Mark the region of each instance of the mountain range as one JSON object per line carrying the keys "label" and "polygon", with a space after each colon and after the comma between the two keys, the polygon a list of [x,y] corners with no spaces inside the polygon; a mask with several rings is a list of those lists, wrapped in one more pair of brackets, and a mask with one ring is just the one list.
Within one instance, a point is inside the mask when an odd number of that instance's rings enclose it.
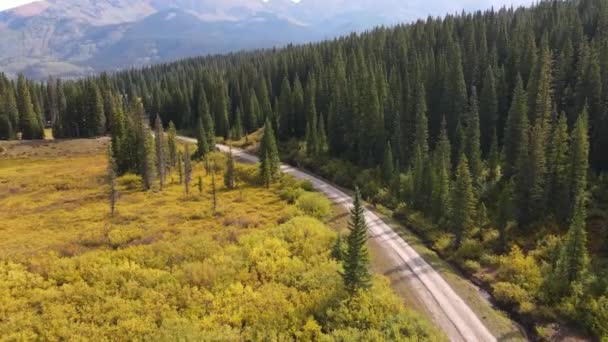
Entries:
{"label": "mountain range", "polygon": [[174,60],[190,56],[221,53],[254,48],[265,48],[319,40],[354,31],[359,31],[380,24],[389,24],[414,19],[422,13],[433,13],[440,9],[440,3],[427,4],[419,0],[406,2],[397,0],[299,0],[128,0],[45,0],[35,2],[0,13],[0,70],[11,76],[22,73],[31,78],[42,79],[50,75],[62,77],[81,77],[105,70],[115,70]]}

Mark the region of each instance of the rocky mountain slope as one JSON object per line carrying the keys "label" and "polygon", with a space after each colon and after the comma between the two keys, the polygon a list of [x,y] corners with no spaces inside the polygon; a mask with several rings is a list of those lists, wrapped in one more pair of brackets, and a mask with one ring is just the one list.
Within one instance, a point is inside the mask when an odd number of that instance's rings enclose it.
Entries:
{"label": "rocky mountain slope", "polygon": [[318,40],[349,32],[362,30],[378,24],[411,20],[427,13],[452,10],[418,0],[404,2],[397,0],[299,0],[197,0],[43,0],[0,13],[0,70],[13,76],[21,72],[32,78],[45,78],[49,75],[68,77],[80,77],[103,70],[114,70],[172,60],[197,55],[220,53],[252,48],[262,48]]}

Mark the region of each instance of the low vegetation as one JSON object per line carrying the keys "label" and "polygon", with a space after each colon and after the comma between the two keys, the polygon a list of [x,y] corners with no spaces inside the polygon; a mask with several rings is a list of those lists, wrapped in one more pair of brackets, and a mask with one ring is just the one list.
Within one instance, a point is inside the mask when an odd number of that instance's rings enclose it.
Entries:
{"label": "low vegetation", "polygon": [[[391,292],[385,278],[374,276],[370,289],[352,294],[346,291],[340,272],[343,265],[330,254],[337,235],[316,218],[305,216],[299,205],[292,205],[279,197],[289,188],[300,194],[291,201],[300,204],[310,193],[310,185],[285,177],[268,189],[263,187],[256,167],[235,164],[235,188],[229,191],[221,181],[227,164],[225,156],[213,153],[206,155],[217,167],[208,173],[203,162],[192,162],[192,179],[202,179],[202,192],[196,190],[187,195],[176,170],[168,174],[162,192],[157,181],[147,192],[141,175],[125,174],[116,179],[117,202],[114,217],[108,204],[109,188],[107,177],[107,140],[102,139],[89,146],[88,154],[70,154],[71,146],[81,141],[39,142],[26,149],[17,145],[6,146],[8,156],[16,148],[24,153],[0,159],[0,261],[0,335],[9,340],[55,340],[96,338],[111,340],[321,340],[444,340],[416,314],[404,308],[400,300]],[[217,211],[213,212],[212,175],[217,179]],[[323,207],[313,209],[312,213],[326,213]],[[41,150],[50,150],[42,156],[32,154]]]}

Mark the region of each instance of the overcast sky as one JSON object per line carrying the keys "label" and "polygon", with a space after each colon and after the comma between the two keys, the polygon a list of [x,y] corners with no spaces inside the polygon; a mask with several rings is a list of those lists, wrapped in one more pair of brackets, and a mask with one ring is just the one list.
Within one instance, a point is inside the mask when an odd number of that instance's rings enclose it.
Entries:
{"label": "overcast sky", "polygon": [[[476,9],[485,9],[492,6],[496,7],[500,7],[503,5],[526,5],[535,2],[534,0],[429,0],[432,8],[438,8],[445,7],[445,9],[451,9],[446,12],[452,12],[458,9],[465,9],[469,10]],[[0,11],[12,8],[21,5],[32,2],[32,0],[0,0]],[[446,11],[439,13],[430,13],[434,15],[443,15]]]}

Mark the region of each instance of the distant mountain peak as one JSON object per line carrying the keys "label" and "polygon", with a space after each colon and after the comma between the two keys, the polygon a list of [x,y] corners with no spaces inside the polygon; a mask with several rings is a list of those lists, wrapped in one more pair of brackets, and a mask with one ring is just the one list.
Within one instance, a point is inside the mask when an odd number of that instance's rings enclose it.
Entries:
{"label": "distant mountain peak", "polygon": [[439,4],[420,0],[213,0],[42,0],[0,13],[0,70],[12,75],[22,72],[33,78],[46,78],[49,74],[69,77],[87,75],[93,72],[138,66],[192,56],[280,46],[290,43],[308,42],[370,28],[378,24],[394,23],[420,17],[419,12],[438,8]]}

